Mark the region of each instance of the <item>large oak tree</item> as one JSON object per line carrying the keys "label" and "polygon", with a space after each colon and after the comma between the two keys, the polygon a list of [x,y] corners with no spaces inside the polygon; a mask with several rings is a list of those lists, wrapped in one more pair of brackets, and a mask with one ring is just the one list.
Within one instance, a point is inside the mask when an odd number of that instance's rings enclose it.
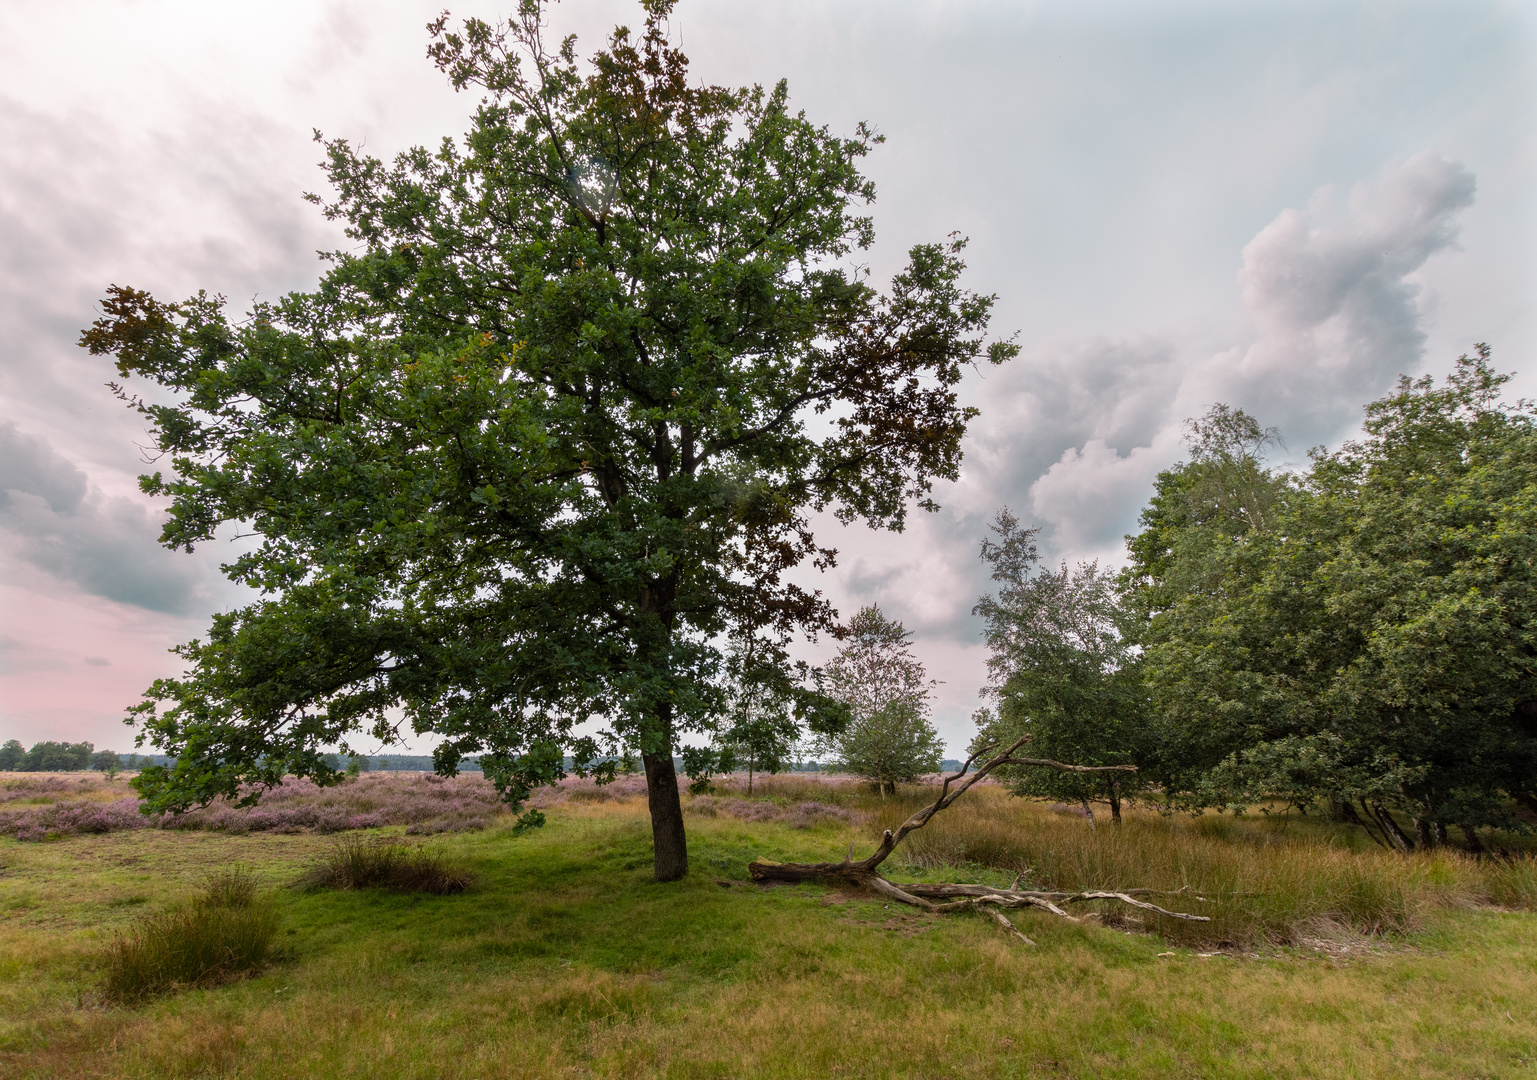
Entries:
{"label": "large oak tree", "polygon": [[[671,0],[649,0],[642,34],[617,29],[605,50],[580,63],[573,40],[547,41],[540,3],[526,0],[507,24],[435,22],[429,55],[458,88],[484,91],[466,138],[377,161],[341,140],[325,143],[333,197],[316,200],[353,238],[316,287],[231,318],[215,296],[168,304],[130,287],[113,287],[84,345],[160,388],[149,400],[120,388],[144,413],[171,470],[144,478],[145,491],[171,498],[164,543],[191,549],[234,521],[257,540],[226,572],[262,592],[256,603],[216,618],[206,638],[181,647],[189,673],[155,683],[135,712],[146,736],[177,759],[138,778],[149,809],[176,809],[272,784],[288,773],[328,777],[323,750],[363,731],[388,744],[409,728],[442,736],[437,762],[447,772],[473,752],[511,800],[622,743],[638,747],[646,766],[658,879],[679,878],[688,864],[673,756],[683,738],[725,715],[722,642],[746,640],[792,691],[803,722],[824,716],[827,701],[796,682],[784,650],[792,634],[833,629],[836,616],[823,598],[784,579],[801,562],[832,563],[809,526],[817,510],[898,530],[910,505],[928,506],[932,479],[955,477],[968,419],[953,390],[969,362],[1010,358],[1013,346],[983,341],[992,299],[960,288],[960,242],[919,246],[883,294],[849,260],[872,242],[871,186],[858,164],[879,138],[863,126],[840,138],[788,108],[786,87],[733,89],[693,84],[664,30]],[[603,717],[606,737],[577,737],[576,726]]]}

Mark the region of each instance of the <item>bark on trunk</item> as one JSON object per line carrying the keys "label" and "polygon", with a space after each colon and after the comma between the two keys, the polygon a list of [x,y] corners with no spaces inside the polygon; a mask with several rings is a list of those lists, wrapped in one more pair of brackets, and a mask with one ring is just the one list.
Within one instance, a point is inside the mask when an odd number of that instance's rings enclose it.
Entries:
{"label": "bark on trunk", "polygon": [[1096,830],[1096,825],[1095,816],[1087,797],[1081,799],[1081,805],[1091,825],[1091,830]]}
{"label": "bark on trunk", "polygon": [[1121,807],[1121,800],[1118,783],[1112,781],[1109,785],[1109,799],[1113,825],[1118,827],[1122,824]]}
{"label": "bark on trunk", "polygon": [[1414,849],[1414,844],[1398,825],[1396,821],[1387,810],[1378,803],[1371,804],[1373,814],[1379,825],[1394,847],[1401,852],[1408,853]]}
{"label": "bark on trunk", "polygon": [[1429,850],[1435,846],[1435,841],[1433,824],[1429,818],[1421,816],[1413,818],[1417,842],[1422,850]]}
{"label": "bark on trunk", "polygon": [[[1360,826],[1374,843],[1391,850],[1391,845],[1384,840],[1379,838],[1356,810],[1352,802],[1347,799],[1337,804],[1341,820],[1350,823]],[[1362,808],[1366,808],[1365,800],[1362,800]],[[1369,809],[1366,816],[1370,816]]]}
{"label": "bark on trunk", "polygon": [[1469,851],[1475,853],[1483,853],[1485,849],[1477,834],[1474,826],[1465,823],[1460,826],[1463,833]]}
{"label": "bark on trunk", "polygon": [[675,881],[685,877],[688,867],[687,845],[675,766],[670,752],[664,755],[643,754],[647,783],[648,801],[653,832],[655,880],[659,882]]}

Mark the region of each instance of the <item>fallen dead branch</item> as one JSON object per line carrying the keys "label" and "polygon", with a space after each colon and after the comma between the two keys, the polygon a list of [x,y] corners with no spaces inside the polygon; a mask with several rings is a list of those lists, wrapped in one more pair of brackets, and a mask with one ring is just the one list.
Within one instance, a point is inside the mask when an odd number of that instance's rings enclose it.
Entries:
{"label": "fallen dead branch", "polygon": [[971,767],[978,757],[994,749],[990,746],[969,757],[958,772],[944,779],[939,798],[914,813],[894,832],[886,829],[874,854],[855,862],[852,845],[843,862],[803,863],[779,863],[759,857],[751,862],[748,870],[755,882],[823,882],[870,889],[901,903],[934,913],[974,910],[983,912],[1027,944],[1033,944],[997,909],[1035,907],[1071,921],[1079,921],[1059,905],[1079,902],[1111,900],[1168,917],[1197,922],[1210,922],[1210,917],[1169,910],[1137,897],[1169,894],[1147,889],[1093,890],[1073,893],[1018,889],[1019,879],[1009,889],[967,884],[895,884],[880,873],[879,868],[908,834],[921,828],[996,768],[1006,765],[1035,766],[1070,772],[1136,771],[1134,766],[1083,766],[1014,755],[1030,738],[1026,735],[970,773]]}

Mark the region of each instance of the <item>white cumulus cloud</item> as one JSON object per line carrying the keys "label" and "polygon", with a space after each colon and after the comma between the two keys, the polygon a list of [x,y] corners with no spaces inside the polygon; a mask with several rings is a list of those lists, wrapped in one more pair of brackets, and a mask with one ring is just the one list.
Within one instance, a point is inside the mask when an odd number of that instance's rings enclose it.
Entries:
{"label": "white cumulus cloud", "polygon": [[[1360,420],[1362,405],[1388,391],[1397,377],[1423,368],[1425,339],[1417,274],[1431,256],[1456,245],[1459,213],[1472,204],[1476,180],[1466,168],[1428,151],[1385,165],[1374,179],[1357,184],[1343,200],[1332,185],[1318,189],[1305,209],[1286,208],[1244,247],[1236,283],[1254,330],[1252,340],[1188,362],[1148,353],[1145,344],[1096,342],[1054,392],[1030,391],[1031,409],[1044,423],[1021,430],[1016,416],[987,417],[990,433],[979,438],[990,471],[1002,472],[1010,460],[1028,467],[1030,512],[1037,523],[1049,527],[1052,546],[1063,554],[1114,555],[1149,492],[1152,478],[1179,457],[1183,421],[1218,401],[1245,408],[1264,424],[1278,426],[1293,448],[1335,441]],[[1052,438],[1076,428],[1083,436],[1057,448],[1054,461],[1043,470],[1031,468]],[[1142,437],[1130,442],[1116,435],[1132,429]],[[1081,385],[1094,390],[1076,395],[1061,388]]]}

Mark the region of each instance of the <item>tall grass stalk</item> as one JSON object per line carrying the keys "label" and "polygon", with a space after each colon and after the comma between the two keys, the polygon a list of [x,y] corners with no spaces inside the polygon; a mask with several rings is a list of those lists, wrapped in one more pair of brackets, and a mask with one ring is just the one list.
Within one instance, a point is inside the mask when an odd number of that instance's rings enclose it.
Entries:
{"label": "tall grass stalk", "polygon": [[[975,789],[958,805],[908,837],[896,857],[914,870],[979,866],[1024,876],[1028,887],[1059,890],[1153,888],[1176,894],[1164,905],[1212,917],[1210,924],[1190,923],[1149,914],[1147,925],[1173,941],[1191,944],[1282,944],[1344,928],[1355,933],[1373,934],[1408,930],[1430,909],[1491,902],[1532,908],[1537,897],[1537,865],[1530,858],[1506,863],[1485,862],[1445,849],[1410,856],[1353,850],[1310,831],[1284,832],[1268,821],[1236,821],[1230,817],[1166,818],[1150,812],[1129,812],[1123,826],[1092,828],[1086,820],[1051,813],[1042,803],[1012,797],[997,787]],[[878,827],[891,829],[926,796],[922,789],[907,792],[902,804],[878,813]],[[1105,906],[1106,917],[1120,917],[1114,906]]]}
{"label": "tall grass stalk", "polygon": [[1528,910],[1537,910],[1537,858],[1529,856],[1500,860],[1486,860],[1482,865],[1485,881],[1485,892],[1491,902],[1504,907]]}
{"label": "tall grass stalk", "polygon": [[277,913],[271,898],[258,893],[253,876],[239,867],[213,876],[195,899],[159,914],[145,917],[117,937],[107,949],[104,994],[109,1001],[130,1004],[185,987],[217,985],[259,970],[271,960],[277,929]]}

